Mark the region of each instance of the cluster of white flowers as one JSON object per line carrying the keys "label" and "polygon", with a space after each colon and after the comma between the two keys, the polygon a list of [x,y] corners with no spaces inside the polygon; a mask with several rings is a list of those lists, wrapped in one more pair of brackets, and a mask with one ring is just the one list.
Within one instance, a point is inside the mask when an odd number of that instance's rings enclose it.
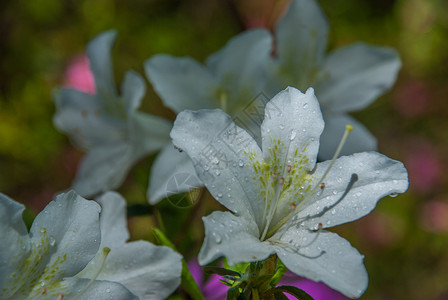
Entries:
{"label": "cluster of white flowers", "polygon": [[[119,94],[115,84],[111,61],[111,50],[116,34],[112,31],[101,34],[88,44],[87,52],[96,87],[96,94],[88,94],[74,89],[64,88],[55,91],[54,98],[57,110],[54,119],[56,127],[69,135],[73,142],[87,153],[81,163],[71,191],[58,196],[36,218],[29,233],[21,217],[23,206],[0,193],[0,230],[3,240],[0,246],[0,299],[110,299],[162,299],[171,294],[180,284],[181,256],[169,248],[140,241],[126,243],[129,237],[126,227],[125,200],[113,190],[120,186],[134,163],[143,157],[161,150],[152,167],[147,196],[150,204],[155,204],[165,197],[168,180],[179,173],[195,174],[216,200],[230,210],[225,212],[214,212],[204,218],[205,236],[199,255],[199,264],[204,265],[224,256],[229,264],[262,261],[275,254],[294,273],[324,283],[350,297],[360,297],[367,287],[368,279],[362,255],[340,236],[324,229],[361,218],[372,211],[381,197],[405,192],[408,185],[407,173],[402,163],[375,152],[376,141],[366,128],[347,114],[365,107],[392,86],[400,66],[398,55],[391,49],[358,43],[326,54],[328,23],[314,0],[294,0],[272,33],[263,29],[248,30],[235,37],[221,50],[209,57],[204,66],[189,58],[177,58],[167,55],[156,55],[145,62],[146,75],[165,105],[178,114],[174,126],[170,121],[137,110],[145,93],[145,81],[133,71],[126,72]],[[97,197],[93,201],[82,197]]]}

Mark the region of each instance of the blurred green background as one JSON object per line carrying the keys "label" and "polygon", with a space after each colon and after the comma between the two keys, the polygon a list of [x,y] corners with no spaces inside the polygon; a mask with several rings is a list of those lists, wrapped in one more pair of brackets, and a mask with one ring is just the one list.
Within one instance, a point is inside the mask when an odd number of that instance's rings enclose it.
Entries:
{"label": "blurred green background", "polygon": [[[118,31],[117,43],[114,49],[114,63],[117,82],[121,82],[124,71],[132,68],[143,75],[143,62],[156,53],[167,53],[179,56],[190,56],[201,61],[224,45],[228,39],[242,31],[249,24],[257,23],[272,26],[287,1],[250,0],[135,0],[65,0],[2,0],[0,7],[0,191],[29,206],[25,215],[28,222],[51,200],[54,194],[69,188],[82,153],[72,146],[67,137],[57,132],[52,123],[54,108],[51,96],[52,89],[63,84],[66,70],[71,61],[82,53],[87,42],[98,33],[112,28]],[[362,299],[421,299],[448,300],[448,179],[446,173],[448,144],[448,0],[319,0],[330,24],[330,49],[360,40],[373,44],[394,47],[401,55],[403,66],[393,89],[366,109],[354,114],[378,139],[379,151],[390,157],[404,162],[409,172],[411,185],[408,192],[395,198],[388,197],[382,200],[374,212],[361,220],[335,229],[363,253],[370,278],[370,285]],[[135,167],[120,190],[130,203],[139,204],[148,211],[147,215],[131,217],[129,221],[133,238],[152,239],[151,225],[164,226],[169,236],[191,257],[200,247],[202,231],[201,217],[217,207],[209,198],[206,204],[184,209],[175,208],[165,200],[155,208],[146,207],[145,195],[150,164],[154,157],[148,157]],[[149,85],[142,109],[171,119],[175,117],[162,103]],[[193,224],[189,230],[180,231],[184,224]]]}

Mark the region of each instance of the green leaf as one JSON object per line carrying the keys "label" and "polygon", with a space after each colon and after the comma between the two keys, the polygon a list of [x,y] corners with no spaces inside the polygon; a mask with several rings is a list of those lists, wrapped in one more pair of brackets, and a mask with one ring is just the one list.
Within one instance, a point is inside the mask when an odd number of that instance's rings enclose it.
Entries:
{"label": "green leaf", "polygon": [[[205,300],[198,286],[188,268],[185,260],[182,257],[182,266],[181,281],[181,285],[186,292],[195,300]],[[158,229],[154,228],[153,232],[160,244],[169,247],[177,252],[177,251],[173,243]]]}
{"label": "green leaf", "polygon": [[275,294],[280,292],[283,293],[285,292],[294,296],[298,299],[301,300],[315,300],[309,294],[302,290],[296,287],[292,286],[279,286],[277,287],[266,291],[264,295],[268,295]]}
{"label": "green leaf", "polygon": [[274,293],[273,295],[275,300],[289,300],[288,297],[281,292],[277,292],[279,293]]}
{"label": "green leaf", "polygon": [[283,263],[282,264],[281,260],[278,260],[277,263],[277,268],[270,284],[271,284],[272,287],[276,287],[278,283],[279,283],[287,269]]}
{"label": "green leaf", "polygon": [[205,272],[208,274],[217,274],[221,276],[226,276],[241,277],[241,274],[237,272],[227,269],[219,267],[211,266],[207,266],[203,267],[204,272]]}
{"label": "green leaf", "polygon": [[240,295],[239,288],[237,287],[232,287],[234,288],[229,288],[229,291],[228,289],[226,300],[236,300],[238,299]]}

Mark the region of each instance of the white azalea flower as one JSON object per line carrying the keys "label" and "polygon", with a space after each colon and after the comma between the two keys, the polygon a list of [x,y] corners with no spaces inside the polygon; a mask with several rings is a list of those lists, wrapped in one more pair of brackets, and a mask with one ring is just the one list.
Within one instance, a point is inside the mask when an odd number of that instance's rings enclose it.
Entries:
{"label": "white azalea flower", "polygon": [[[248,104],[255,99],[262,90],[264,83],[264,75],[261,68],[269,55],[271,39],[269,33],[264,30],[254,30],[242,34],[233,39],[221,50],[208,58],[204,66],[188,57],[176,58],[169,55],[155,55],[144,64],[147,76],[160,96],[165,105],[177,113],[187,109],[220,108],[234,116],[239,115],[241,123],[246,127],[252,126],[251,131],[259,131],[259,124],[250,120],[250,112],[244,113],[239,113],[249,109]],[[176,173],[194,173],[194,169],[188,157],[174,149],[172,145],[167,145],[155,161],[153,165],[149,184],[148,195],[149,202],[154,204],[166,196],[166,189],[167,183]],[[264,107],[265,103],[256,103],[264,100],[258,99],[255,104]]]}
{"label": "white azalea flower", "polygon": [[124,180],[129,170],[134,163],[143,157],[160,149],[170,142],[168,135],[172,125],[164,119],[137,111],[145,92],[145,85],[141,76],[132,71],[127,72],[123,81],[121,89],[121,95],[117,94],[111,62],[111,50],[117,34],[113,31],[100,34],[87,45],[87,53],[94,78],[97,93],[93,95],[69,88],[62,88],[54,93],[54,99],[57,110],[54,119],[54,123],[57,128],[70,136],[76,145],[88,152],[81,162],[76,178],[73,184],[74,189],[83,196],[91,196],[103,191],[117,188]]}
{"label": "white azalea flower", "polygon": [[310,86],[314,87],[322,109],[326,125],[322,136],[319,157],[330,159],[338,144],[338,137],[342,135],[345,124],[351,124],[355,126],[352,136],[343,149],[341,154],[348,154],[376,149],[376,140],[364,126],[351,117],[347,113],[365,108],[393,85],[401,65],[398,54],[392,48],[373,46],[362,43],[358,43],[337,49],[326,55],[328,28],[327,20],[315,0],[293,0],[285,16],[280,20],[275,29],[275,47],[274,54],[267,63],[268,78],[265,91],[272,96],[288,86],[293,86],[302,91]]}
{"label": "white azalea flower", "polygon": [[21,216],[25,207],[0,193],[0,229],[2,240],[0,247],[0,299],[111,299],[161,299],[168,296],[179,284],[181,268],[180,256],[167,247],[158,247],[143,241],[127,243],[128,233],[126,229],[124,200],[117,194],[107,193],[98,200],[104,210],[95,202],[86,200],[72,191],[56,197],[35,219],[29,234]]}
{"label": "white azalea flower", "polygon": [[[359,297],[367,287],[368,278],[363,263],[363,256],[344,239],[323,229],[355,220],[369,213],[375,206],[378,200],[387,195],[404,192],[408,185],[407,172],[401,163],[374,152],[360,153],[316,164],[319,140],[324,124],[317,100],[311,88],[304,94],[293,88],[288,88],[274,97],[266,106],[265,117],[261,127],[262,141],[261,149],[254,139],[244,130],[235,125],[230,116],[219,110],[184,111],[178,115],[171,133],[174,144],[185,151],[195,163],[197,173],[212,195],[232,212],[215,212],[204,218],[205,228],[205,240],[199,255],[199,262],[204,265],[221,256],[225,256],[230,264],[262,260],[275,253],[291,271],[316,281],[321,281],[351,297]],[[210,154],[203,149],[216,148],[216,153]],[[208,162],[211,154],[213,163]]]}

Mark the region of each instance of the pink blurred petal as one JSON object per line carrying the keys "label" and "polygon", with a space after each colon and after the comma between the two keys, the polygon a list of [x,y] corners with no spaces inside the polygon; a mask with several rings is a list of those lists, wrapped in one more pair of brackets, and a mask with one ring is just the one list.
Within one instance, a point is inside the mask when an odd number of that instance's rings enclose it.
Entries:
{"label": "pink blurred petal", "polygon": [[436,150],[430,143],[424,144],[420,143],[410,148],[410,152],[405,159],[405,164],[408,170],[410,183],[410,187],[416,191],[424,193],[430,192],[442,182],[443,172],[443,163]]}
{"label": "pink blurred petal", "polygon": [[435,200],[427,201],[423,206],[420,218],[422,226],[426,231],[437,233],[448,233],[448,199],[437,199]]}
{"label": "pink blurred petal", "polygon": [[397,112],[406,117],[410,118],[420,116],[425,114],[429,112],[431,95],[428,87],[424,83],[420,82],[412,82],[399,88],[394,98],[394,106]]}
{"label": "pink blurred petal", "polygon": [[[351,299],[346,297],[340,293],[332,289],[321,282],[315,282],[311,280],[301,277],[289,271],[287,271],[282,279],[278,285],[287,285],[294,286],[301,289],[305,291],[310,295],[316,300],[346,300]],[[284,294],[290,299],[296,299],[295,297],[288,294]]]}
{"label": "pink blurred petal", "polygon": [[92,94],[96,94],[95,84],[93,76],[90,70],[89,62],[87,56],[83,55],[78,55],[71,61],[65,73],[64,87],[67,87],[79,90],[86,93]]}

